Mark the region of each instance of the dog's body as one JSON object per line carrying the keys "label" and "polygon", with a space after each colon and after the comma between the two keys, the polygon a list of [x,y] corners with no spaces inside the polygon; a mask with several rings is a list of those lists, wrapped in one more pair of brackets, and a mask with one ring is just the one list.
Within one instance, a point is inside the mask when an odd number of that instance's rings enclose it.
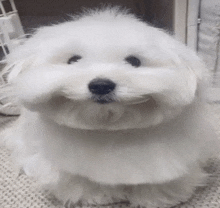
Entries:
{"label": "dog's body", "polygon": [[204,175],[200,166],[201,162],[205,160],[214,152],[213,147],[217,146],[214,133],[208,121],[202,94],[206,75],[205,67],[194,53],[165,33],[138,20],[134,17],[124,12],[119,12],[115,9],[98,12],[93,12],[75,20],[50,27],[41,28],[32,38],[10,55],[9,61],[16,64],[8,77],[14,96],[22,107],[22,113],[16,126],[7,138],[16,148],[15,155],[26,173],[49,187],[64,201],[70,200],[74,203],[80,201],[103,203],[124,200],[128,200],[132,203],[151,207],[174,205],[189,198],[197,186],[203,183]]}

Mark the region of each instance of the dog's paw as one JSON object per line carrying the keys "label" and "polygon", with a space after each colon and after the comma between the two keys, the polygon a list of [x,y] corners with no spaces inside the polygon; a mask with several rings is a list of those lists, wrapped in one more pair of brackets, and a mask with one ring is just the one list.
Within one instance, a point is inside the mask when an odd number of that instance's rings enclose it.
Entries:
{"label": "dog's paw", "polygon": [[125,201],[127,200],[121,198],[108,195],[102,194],[98,194],[100,195],[93,196],[90,198],[86,200],[82,201],[82,203],[87,205],[88,206],[107,206],[119,204],[124,203],[129,203],[129,201]]}
{"label": "dog's paw", "polygon": [[83,207],[83,203],[82,205],[81,201],[75,202],[70,201],[72,200],[67,200],[64,204],[64,208],[70,208]]}
{"label": "dog's paw", "polygon": [[104,195],[100,194],[100,195],[93,196],[89,198],[79,200],[78,202],[74,202],[70,200],[67,201],[64,206],[66,208],[84,207],[91,207],[108,206],[125,205],[130,205],[130,203],[129,201],[125,199],[121,199],[119,198],[106,195]]}
{"label": "dog's paw", "polygon": [[60,181],[53,187],[53,191],[57,198],[61,199],[64,203],[65,204],[65,208],[79,207],[84,206],[90,207],[91,206],[107,206],[124,203],[128,203],[125,193],[123,189],[112,186],[105,185],[101,185],[97,183],[91,181],[86,178],[79,176],[74,176],[70,174],[65,173],[61,173]]}
{"label": "dog's paw", "polygon": [[163,184],[149,185],[141,185],[133,187],[133,192],[131,196],[130,194],[130,199],[131,203],[135,206],[140,205],[138,206],[143,206],[149,208],[165,208],[172,207],[178,204],[183,203],[189,200],[192,196],[197,186],[204,186],[207,178],[205,174],[198,170],[197,173],[195,169],[195,172],[187,175],[178,179]]}

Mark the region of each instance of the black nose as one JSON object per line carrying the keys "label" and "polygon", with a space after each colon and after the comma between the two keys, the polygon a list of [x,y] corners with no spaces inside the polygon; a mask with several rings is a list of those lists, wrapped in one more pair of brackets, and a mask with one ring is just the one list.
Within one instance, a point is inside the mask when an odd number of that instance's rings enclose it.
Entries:
{"label": "black nose", "polygon": [[108,79],[103,79],[97,78],[99,79],[95,79],[90,82],[88,86],[89,90],[92,94],[101,95],[105,95],[111,92],[115,89],[116,85],[114,82]]}

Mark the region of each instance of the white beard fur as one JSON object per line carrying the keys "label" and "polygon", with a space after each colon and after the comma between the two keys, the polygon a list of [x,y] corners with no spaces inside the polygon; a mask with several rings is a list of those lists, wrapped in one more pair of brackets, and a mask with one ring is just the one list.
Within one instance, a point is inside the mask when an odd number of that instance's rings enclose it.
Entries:
{"label": "white beard fur", "polygon": [[[206,160],[217,152],[219,148],[219,143],[213,131],[203,98],[203,86],[206,81],[206,70],[199,58],[193,52],[174,40],[168,35],[139,21],[131,15],[112,9],[108,9],[100,12],[92,12],[74,21],[40,29],[33,38],[10,55],[9,60],[12,64],[16,63],[8,77],[9,87],[16,101],[21,107],[21,115],[18,121],[12,126],[13,130],[8,129],[4,138],[7,144],[13,147],[17,162],[24,170],[26,174],[36,179],[64,202],[69,201],[74,204],[78,202],[103,204],[129,200],[132,205],[140,205],[149,208],[172,206],[189,199],[197,186],[204,185],[206,176],[201,166]],[[90,81],[98,76],[113,80],[117,85],[114,102],[106,104],[101,104],[91,101],[87,86]],[[123,58],[131,53],[139,55],[144,65],[140,69],[136,69],[126,64],[122,64],[117,57]],[[73,64],[72,69],[64,63],[72,53],[93,54],[86,62]],[[105,41],[101,38],[108,24],[119,31],[116,35],[129,36],[129,41],[118,40],[112,33]],[[90,41],[85,40],[91,35],[84,35],[88,26],[92,37]],[[144,42],[148,33],[152,39]],[[128,30],[125,34],[120,28]],[[92,39],[96,45],[90,45]],[[78,45],[77,37],[82,45]],[[89,25],[94,25],[94,31]],[[131,38],[136,35],[141,35],[136,38]],[[117,45],[112,48],[111,43]]]}

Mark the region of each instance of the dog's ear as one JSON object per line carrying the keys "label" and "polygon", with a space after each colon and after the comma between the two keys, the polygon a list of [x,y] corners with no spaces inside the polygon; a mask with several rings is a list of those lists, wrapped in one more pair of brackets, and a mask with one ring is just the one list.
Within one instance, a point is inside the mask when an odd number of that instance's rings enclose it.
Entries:
{"label": "dog's ear", "polygon": [[43,31],[50,29],[46,27],[41,27],[43,28],[36,29],[36,31],[20,45],[13,49],[9,55],[7,57],[7,61],[6,59],[7,64],[3,71],[6,75],[6,81],[10,82],[11,81],[18,77],[23,71],[27,69],[35,63],[39,55],[42,52],[41,45],[45,44],[50,37],[44,38],[45,34],[46,32]]}
{"label": "dog's ear", "polygon": [[7,58],[6,61],[7,65],[4,68],[2,72],[3,75],[6,82],[10,82],[16,78],[20,74],[25,70],[29,68],[35,61],[38,53],[39,53],[40,50],[39,49],[40,42],[36,40],[35,35],[36,37],[37,31],[36,34],[33,35],[33,37],[27,39],[20,45],[14,48],[11,52],[6,58]]}
{"label": "dog's ear", "polygon": [[184,86],[191,89],[191,91],[194,87],[196,96],[204,96],[203,92],[204,93],[206,93],[206,89],[210,86],[211,79],[210,72],[207,67],[198,53],[184,44],[174,39],[173,38],[172,36],[165,34],[164,38],[167,40],[163,42],[164,49],[166,52],[167,56],[172,57],[173,61],[174,62],[176,66],[181,68],[189,82],[187,86]]}
{"label": "dog's ear", "polygon": [[198,55],[195,51],[191,50],[192,49],[184,48],[187,50],[179,52],[179,57],[182,63],[188,71],[195,75],[194,76],[196,80],[196,95],[203,98],[206,96],[208,88],[211,86],[211,81],[212,81],[210,72],[208,69],[206,65],[203,61]]}
{"label": "dog's ear", "polygon": [[10,64],[7,64],[2,72],[2,76],[5,82],[9,83],[13,81],[16,77],[31,66],[33,64],[34,58],[35,57],[31,57],[29,58],[24,60],[18,61],[14,63]]}

